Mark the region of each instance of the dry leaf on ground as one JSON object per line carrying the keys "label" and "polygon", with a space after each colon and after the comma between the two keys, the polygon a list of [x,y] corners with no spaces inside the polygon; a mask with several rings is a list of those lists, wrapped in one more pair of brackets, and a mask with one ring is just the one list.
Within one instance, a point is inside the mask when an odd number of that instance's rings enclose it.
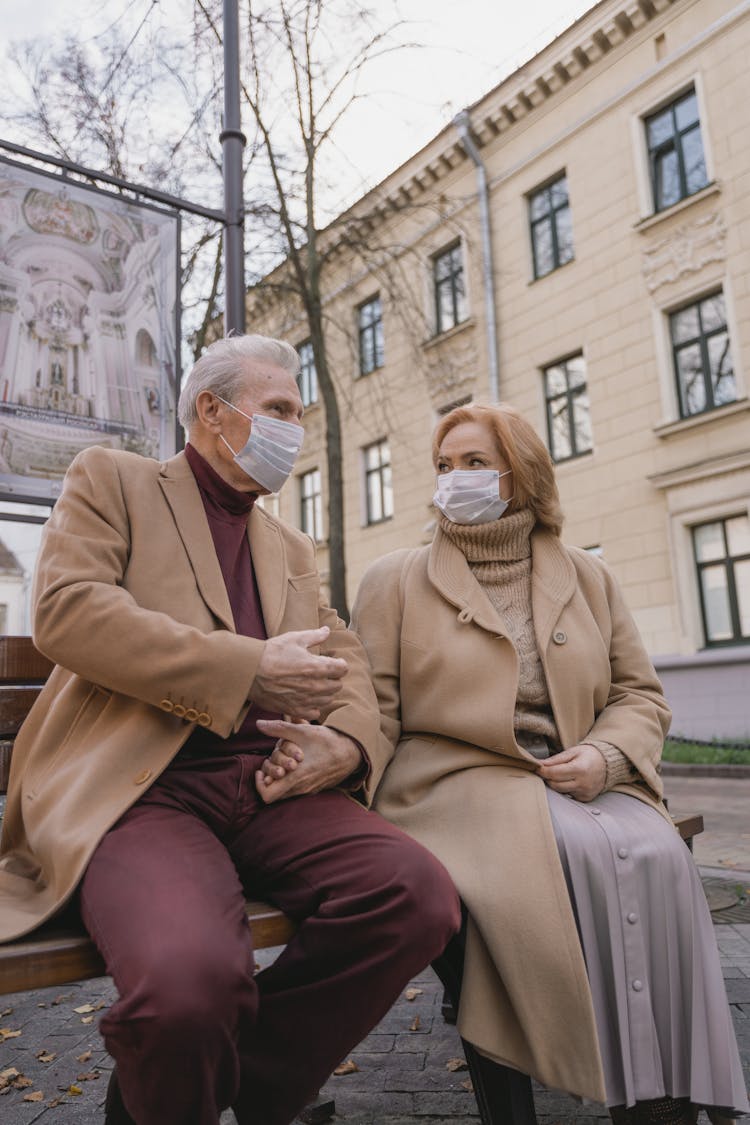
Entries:
{"label": "dry leaf on ground", "polygon": [[57,1056],[57,1052],[49,1052],[42,1050],[36,1054],[36,1058],[40,1061],[44,1063],[48,1063],[54,1060]]}
{"label": "dry leaf on ground", "polygon": [[415,1031],[419,1030],[420,1026],[420,1017],[416,1016],[412,1022],[409,1028],[410,1031]]}
{"label": "dry leaf on ground", "polygon": [[457,1057],[449,1059],[446,1064],[446,1069],[452,1072],[454,1072],[467,1069],[467,1064],[465,1060]]}
{"label": "dry leaf on ground", "polygon": [[91,1059],[92,1055],[92,1051],[89,1049],[82,1054],[76,1057],[76,1060],[81,1063],[87,1062]]}
{"label": "dry leaf on ground", "polygon": [[18,1037],[22,1034],[21,1030],[16,1030],[8,1028],[0,1028],[0,1043],[7,1039]]}
{"label": "dry leaf on ground", "polygon": [[94,1018],[93,1015],[88,1016],[83,1016],[80,1023],[88,1025],[92,1023]]}
{"label": "dry leaf on ground", "polygon": [[100,1076],[100,1072],[96,1070],[92,1071],[86,1072],[77,1075],[77,1081],[80,1082],[90,1081],[98,1079]]}
{"label": "dry leaf on ground", "polygon": [[12,1014],[13,1008],[11,1007],[0,1011],[0,1019],[8,1016]]}
{"label": "dry leaf on ground", "polygon": [[43,1100],[44,1096],[43,1091],[36,1091],[24,1095],[22,1100],[25,1102],[38,1102]]}
{"label": "dry leaf on ground", "polygon": [[461,1083],[461,1086],[470,1093],[474,1093],[474,1089],[472,1081],[469,1079]]}
{"label": "dry leaf on ground", "polygon": [[359,1068],[355,1062],[351,1059],[342,1063],[334,1069],[333,1074],[337,1076],[341,1076],[353,1073],[358,1072]]}
{"label": "dry leaf on ground", "polygon": [[419,988],[414,987],[408,988],[405,992],[405,998],[409,1001],[413,1001],[418,996],[423,994],[423,990]]}
{"label": "dry leaf on ground", "polygon": [[81,1095],[83,1092],[82,1088],[76,1085],[72,1084],[64,1091],[67,1093],[74,1096]]}
{"label": "dry leaf on ground", "polygon": [[96,1010],[94,1006],[88,1003],[81,1006],[77,1007],[73,1009],[75,1013],[80,1014],[84,1014],[93,1012]]}

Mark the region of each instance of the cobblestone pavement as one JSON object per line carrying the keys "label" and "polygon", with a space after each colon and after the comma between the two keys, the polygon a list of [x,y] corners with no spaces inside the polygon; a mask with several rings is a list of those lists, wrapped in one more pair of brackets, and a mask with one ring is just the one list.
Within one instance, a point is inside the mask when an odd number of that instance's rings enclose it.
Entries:
{"label": "cobblestone pavement", "polygon": [[[429,1125],[447,1121],[470,1122],[479,1120],[466,1070],[448,1070],[448,1061],[463,1056],[456,1028],[444,1022],[441,1011],[442,988],[429,969],[412,982],[411,988],[422,990],[410,1001],[405,992],[385,1018],[349,1056],[359,1069],[341,1077],[331,1077],[323,1092],[336,1100],[336,1121],[353,1125]],[[0,1095],[0,1120],[6,1125],[102,1125],[103,1103],[112,1063],[96,1030],[99,1013],[115,998],[111,982],[106,978],[70,986],[0,997],[0,1026],[16,1034],[0,1043],[0,1072],[14,1066],[31,1084]],[[750,924],[716,926],[730,1002],[750,1085]],[[610,1120],[604,1109],[580,1106],[572,1099],[537,1088],[535,1101],[540,1125],[592,1125]],[[233,1125],[235,1119],[229,1111],[222,1119],[222,1125]],[[25,1101],[24,1097],[40,1095],[37,1101]]]}

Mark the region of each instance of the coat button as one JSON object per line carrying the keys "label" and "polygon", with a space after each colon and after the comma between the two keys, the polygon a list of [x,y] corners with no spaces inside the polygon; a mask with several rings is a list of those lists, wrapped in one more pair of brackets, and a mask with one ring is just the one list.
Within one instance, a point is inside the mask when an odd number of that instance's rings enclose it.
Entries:
{"label": "coat button", "polygon": [[637,914],[634,912],[630,912],[627,916],[627,920],[629,924],[634,924],[637,922],[638,918]]}
{"label": "coat button", "polygon": [[632,982],[632,987],[634,991],[638,992],[643,989],[643,982],[639,979],[634,979]]}
{"label": "coat button", "polygon": [[593,816],[597,816],[601,815],[601,810],[598,808],[592,808],[590,811]]}
{"label": "coat button", "polygon": [[197,721],[199,712],[194,708],[188,708],[185,714],[184,718],[188,721],[193,722]]}
{"label": "coat button", "polygon": [[566,643],[567,639],[567,634],[562,630],[558,630],[553,634],[553,638],[554,643],[558,645],[562,645]]}
{"label": "coat button", "polygon": [[166,698],[161,700],[159,705],[161,709],[170,714],[173,711],[174,705],[171,700]]}
{"label": "coat button", "polygon": [[144,769],[133,779],[133,783],[137,785],[141,785],[150,779],[152,775],[152,771],[148,769]]}
{"label": "coat button", "polygon": [[619,858],[624,859],[628,858],[629,854],[629,850],[624,847],[619,847],[617,855],[618,853]]}
{"label": "coat button", "polygon": [[197,723],[203,727],[208,727],[212,724],[212,719],[210,715],[206,712],[202,712],[198,714]]}
{"label": "coat button", "polygon": [[186,709],[183,705],[178,703],[174,705],[173,710],[174,715],[179,718],[183,718],[186,713]]}

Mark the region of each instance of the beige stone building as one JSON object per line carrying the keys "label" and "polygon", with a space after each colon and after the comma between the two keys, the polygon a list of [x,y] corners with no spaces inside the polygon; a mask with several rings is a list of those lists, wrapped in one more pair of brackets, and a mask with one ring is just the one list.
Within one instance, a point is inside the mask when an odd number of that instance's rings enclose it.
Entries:
{"label": "beige stone building", "polygon": [[[438,414],[458,401],[501,399],[516,405],[546,438],[555,463],[566,516],[565,541],[601,552],[617,574],[675,709],[674,732],[709,739],[750,737],[750,122],[750,3],[727,0],[604,0],[451,124],[345,216],[352,237],[332,255],[325,282],[328,348],[337,381],[344,433],[345,524],[350,597],[370,560],[397,547],[428,542],[433,524],[430,432]],[[323,407],[319,404],[304,320],[294,306],[256,289],[249,296],[250,328],[282,335],[301,348],[307,436],[296,478],[279,496],[280,513],[319,539],[321,568],[326,569],[326,495]]]}

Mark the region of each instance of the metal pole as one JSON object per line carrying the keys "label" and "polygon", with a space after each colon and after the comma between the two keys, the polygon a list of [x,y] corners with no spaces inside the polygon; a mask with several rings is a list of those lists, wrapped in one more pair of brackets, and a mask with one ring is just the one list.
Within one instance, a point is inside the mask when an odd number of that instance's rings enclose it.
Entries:
{"label": "metal pole", "polygon": [[477,177],[483,259],[483,275],[485,302],[488,357],[488,378],[491,402],[499,402],[499,368],[497,322],[489,198],[489,191],[485,166],[470,131],[471,120],[468,111],[464,109],[454,117],[453,122],[458,131],[465,150],[475,165]]}
{"label": "metal pole", "polygon": [[246,138],[241,130],[239,56],[239,21],[237,0],[223,0],[224,91],[224,128],[220,135],[223,153],[224,209],[226,220],[225,243],[225,336],[233,331],[240,334],[245,333],[244,229],[243,175],[242,160]]}

